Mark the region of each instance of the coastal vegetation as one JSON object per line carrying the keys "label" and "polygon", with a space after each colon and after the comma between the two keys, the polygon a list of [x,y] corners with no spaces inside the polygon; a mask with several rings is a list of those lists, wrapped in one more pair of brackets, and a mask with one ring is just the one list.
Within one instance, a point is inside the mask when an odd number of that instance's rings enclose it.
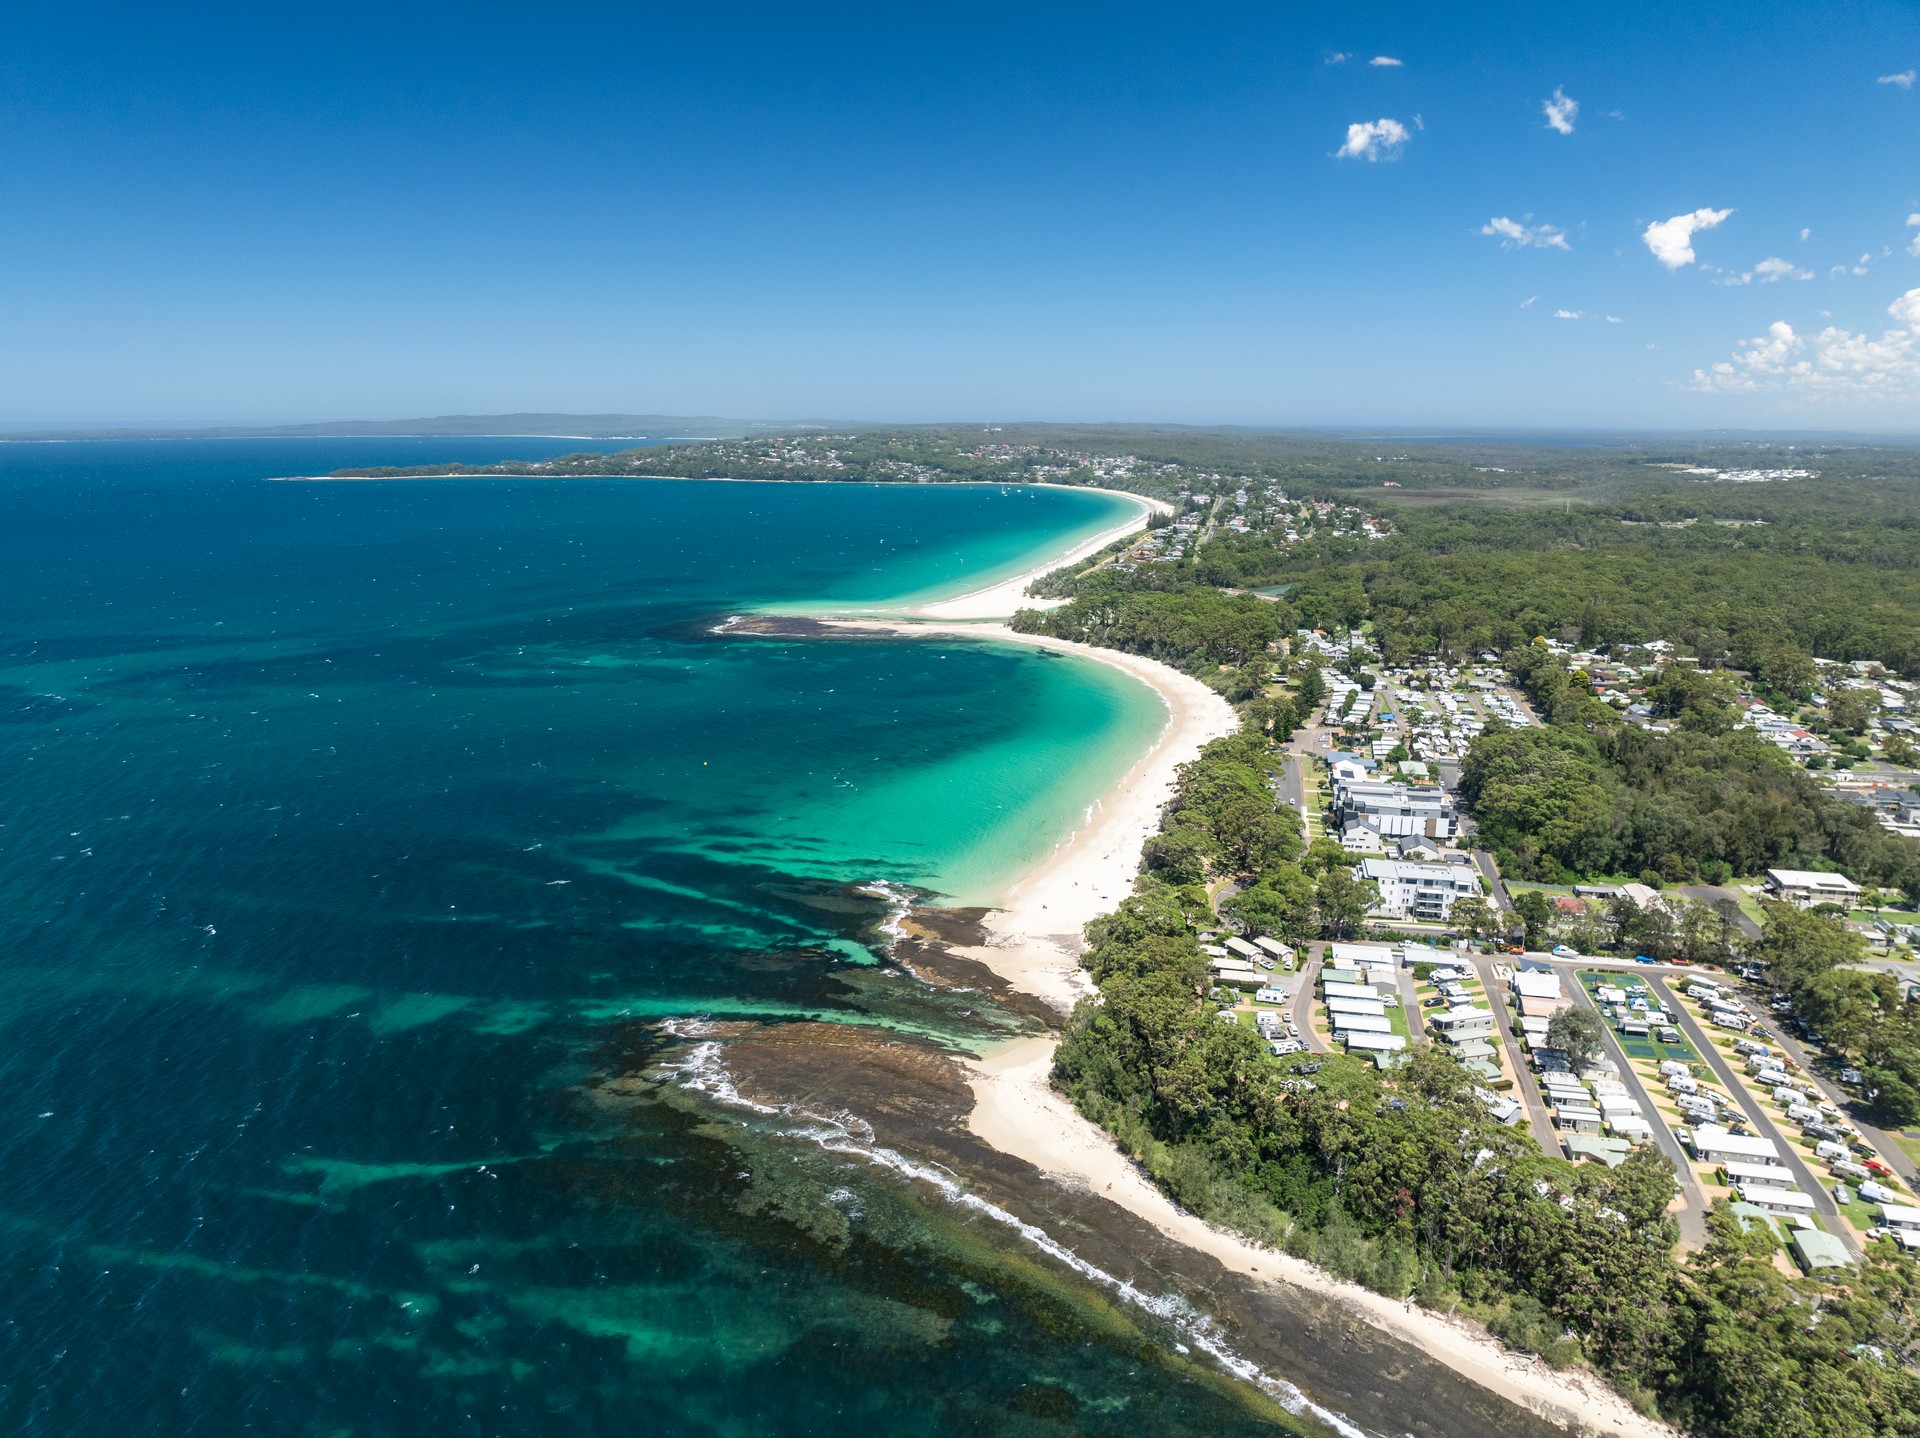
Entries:
{"label": "coastal vegetation", "polygon": [[[1476,1317],[1505,1342],[1561,1364],[1589,1362],[1639,1404],[1698,1432],[1736,1438],[1859,1438],[1910,1431],[1920,1411],[1920,1379],[1907,1366],[1920,1342],[1920,1284],[1911,1265],[1877,1243],[1861,1271],[1819,1284],[1780,1273],[1764,1228],[1748,1232],[1721,1204],[1709,1218],[1710,1242],[1683,1262],[1674,1258],[1673,1169],[1652,1146],[1640,1146],[1616,1169],[1568,1163],[1491,1118],[1466,1070],[1437,1050],[1418,1048],[1395,1070],[1339,1054],[1277,1062],[1250,1029],[1216,1019],[1196,933],[1214,920],[1210,880],[1252,881],[1223,906],[1255,931],[1336,932],[1341,918],[1311,875],[1315,860],[1291,816],[1264,800],[1287,721],[1256,707],[1236,736],[1215,742],[1187,768],[1132,895],[1089,928],[1085,961],[1099,994],[1076,1008],[1056,1056],[1055,1080],[1084,1113],[1107,1128],[1175,1200],[1205,1217],[1393,1296]],[[1776,958],[1804,954],[1810,982],[1833,982],[1816,916],[1773,936]]]}

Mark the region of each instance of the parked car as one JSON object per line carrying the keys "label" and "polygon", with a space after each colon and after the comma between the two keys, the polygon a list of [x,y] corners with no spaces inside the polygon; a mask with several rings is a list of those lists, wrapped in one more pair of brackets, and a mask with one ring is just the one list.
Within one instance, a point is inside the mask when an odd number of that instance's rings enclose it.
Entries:
{"label": "parked car", "polygon": [[1556,946],[1551,950],[1552,956],[1564,958],[1580,958],[1579,951],[1565,944]]}

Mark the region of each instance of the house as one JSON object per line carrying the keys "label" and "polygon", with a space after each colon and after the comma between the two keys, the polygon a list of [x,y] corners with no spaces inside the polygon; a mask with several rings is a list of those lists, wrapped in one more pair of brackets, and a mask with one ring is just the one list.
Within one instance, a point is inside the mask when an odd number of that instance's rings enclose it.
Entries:
{"label": "house", "polygon": [[1491,1064],[1496,1052],[1492,1045],[1482,1039],[1467,1039],[1450,1042],[1450,1052],[1455,1059],[1470,1067],[1477,1062],[1487,1063],[1494,1068],[1494,1074],[1498,1074],[1497,1066]]}
{"label": "house", "polygon": [[1351,1014],[1334,1013],[1329,1016],[1331,1026],[1335,1032],[1343,1036],[1352,1032],[1386,1034],[1392,1031],[1391,1021],[1383,1015]]}
{"label": "house", "polygon": [[1575,1133],[1562,1133],[1561,1142],[1568,1158],[1574,1162],[1585,1161],[1598,1162],[1610,1168],[1619,1167],[1631,1151],[1632,1145],[1625,1139]]}
{"label": "house", "polygon": [[1769,895],[1804,908],[1823,902],[1834,902],[1849,908],[1861,892],[1860,886],[1841,875],[1811,871],[1769,869],[1766,874],[1765,887]]}
{"label": "house", "polygon": [[1232,954],[1248,961],[1254,961],[1264,956],[1254,944],[1238,937],[1229,937],[1224,942],[1224,946]]}
{"label": "house", "polygon": [[1227,959],[1216,959],[1209,965],[1214,982],[1240,987],[1260,987],[1265,985],[1265,975],[1252,965],[1242,961]]}
{"label": "house", "polygon": [[[1718,1164],[1729,1160],[1754,1163],[1777,1164],[1780,1156],[1778,1145],[1772,1140],[1756,1137],[1745,1137],[1711,1129],[1696,1128],[1691,1131],[1690,1140],[1697,1161]],[[1920,1222],[1920,1210],[1915,1210],[1916,1218]]]}
{"label": "house", "polygon": [[1444,923],[1458,899],[1481,894],[1479,880],[1471,868],[1458,865],[1410,863],[1370,857],[1354,868],[1354,877],[1375,883],[1381,897],[1370,913],[1376,917]]}
{"label": "house", "polygon": [[1289,966],[1293,964],[1295,957],[1295,951],[1291,946],[1267,936],[1261,936],[1253,940],[1254,944],[1267,955]]}
{"label": "house", "polygon": [[1809,1195],[1796,1189],[1751,1185],[1736,1185],[1735,1190],[1741,1200],[1767,1213],[1785,1216],[1811,1217],[1816,1210],[1815,1200]]}
{"label": "house", "polygon": [[1330,1014],[1349,1014],[1385,1018],[1386,1014],[1386,1006],[1379,999],[1368,999],[1339,996],[1332,996],[1325,999],[1325,1005]]}
{"label": "house", "polygon": [[1365,984],[1336,982],[1328,981],[1322,985],[1323,997],[1329,1000],[1339,998],[1368,1000],[1381,1002],[1381,994],[1375,987]]}
{"label": "house", "polygon": [[1557,1129],[1581,1134],[1597,1136],[1600,1132],[1603,1120],[1599,1110],[1568,1105],[1554,1107],[1553,1120]]}
{"label": "house", "polygon": [[1398,1051],[1406,1047],[1405,1036],[1389,1033],[1351,1032],[1340,1035],[1350,1052],[1372,1051],[1377,1053]]}
{"label": "house", "polygon": [[1493,1033],[1493,1013],[1489,1010],[1472,1006],[1461,1006],[1442,1012],[1429,1012],[1426,1017],[1428,1026],[1441,1035],[1451,1040],[1485,1039]]}
{"label": "house", "polygon": [[1920,1233],[1920,1208],[1905,1205],[1882,1203],[1880,1207],[1881,1225],[1897,1231],[1904,1230]]}
{"label": "house", "polygon": [[1487,1105],[1490,1116],[1497,1122],[1505,1126],[1516,1126],[1523,1120],[1525,1112],[1524,1105],[1517,1100],[1506,1096],[1497,1096]]}
{"label": "house", "polygon": [[1794,1229],[1789,1239],[1789,1246],[1802,1269],[1810,1275],[1822,1271],[1844,1270],[1853,1266],[1854,1258],[1840,1239],[1817,1228],[1803,1227]]}
{"label": "house", "polygon": [[1724,1182],[1730,1187],[1746,1184],[1768,1185],[1778,1187],[1792,1181],[1788,1171],[1780,1166],[1737,1161],[1725,1161],[1718,1166]]}
{"label": "house", "polygon": [[1340,844],[1347,853],[1365,855],[1384,855],[1388,846],[1379,832],[1356,821],[1347,823],[1340,831]]}
{"label": "house", "polygon": [[1543,969],[1523,968],[1515,972],[1510,980],[1510,987],[1513,993],[1519,997],[1557,1000],[1563,998],[1561,982],[1557,974]]}
{"label": "house", "polygon": [[1344,777],[1338,764],[1335,768],[1333,807],[1334,819],[1343,829],[1356,821],[1381,836],[1451,839],[1458,830],[1458,818],[1451,798],[1439,786],[1418,786],[1363,777]]}

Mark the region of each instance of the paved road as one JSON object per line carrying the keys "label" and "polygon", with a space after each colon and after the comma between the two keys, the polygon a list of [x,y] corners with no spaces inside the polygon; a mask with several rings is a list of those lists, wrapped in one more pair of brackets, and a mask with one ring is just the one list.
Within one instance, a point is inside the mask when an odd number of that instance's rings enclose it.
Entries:
{"label": "paved road", "polygon": [[1511,1032],[1511,1011],[1506,1006],[1501,988],[1492,976],[1491,969],[1498,960],[1491,956],[1475,954],[1464,954],[1457,956],[1470,962],[1478,975],[1489,1005],[1496,1015],[1495,1030],[1506,1051],[1509,1072],[1515,1080],[1515,1094],[1525,1105],[1534,1137],[1546,1153],[1556,1155],[1561,1152],[1558,1135],[1552,1123],[1550,1113],[1517,1038]]}
{"label": "paved road", "polygon": [[1413,1045],[1423,1046],[1432,1043],[1431,1037],[1426,1031],[1412,973],[1409,969],[1396,966],[1394,972],[1403,1012],[1407,1016],[1410,1041]]}
{"label": "paved road", "polygon": [[[1737,904],[1739,896],[1736,891],[1727,888],[1701,884],[1677,887],[1674,892],[1688,899],[1712,905],[1722,902]],[[1743,912],[1739,912],[1734,920],[1737,926],[1748,939],[1760,938],[1762,932],[1761,926]]]}
{"label": "paved road", "polygon": [[1473,860],[1480,873],[1489,881],[1492,905],[1496,911],[1509,911],[1512,906],[1505,884],[1501,878],[1493,857],[1489,852],[1477,849],[1472,852]]}
{"label": "paved road", "polygon": [[[1768,1040],[1801,1066],[1802,1075],[1820,1090],[1828,1100],[1847,1114],[1849,1119],[1909,1186],[1920,1192],[1920,1170],[1899,1143],[1896,1135],[1873,1124],[1861,1116],[1859,1101],[1834,1080],[1827,1071],[1832,1065],[1821,1052],[1806,1045],[1785,1030],[1785,1026],[1768,1020],[1768,1026],[1774,1037]],[[1751,984],[1745,986],[1745,994],[1763,1007],[1769,992]]]}
{"label": "paved road", "polygon": [[1310,1021],[1313,991],[1325,957],[1326,945],[1317,941],[1305,946],[1300,971],[1301,981],[1289,1007],[1301,1037],[1310,1052],[1323,1054],[1330,1051],[1329,1046],[1316,1034]]}
{"label": "paved road", "polygon": [[1709,1239],[1704,1215],[1709,1205],[1688,1163],[1688,1157],[1655,1104],[1654,1097],[1629,1062],[1613,1028],[1600,1013],[1590,994],[1574,972],[1564,972],[1561,980],[1575,1002],[1594,1012],[1600,1020],[1608,1049],[1620,1071],[1620,1076],[1652,1125],[1656,1143],[1672,1163],[1683,1186],[1683,1207],[1677,1216],[1683,1245],[1702,1249]]}
{"label": "paved road", "polygon": [[[1777,1124],[1740,1081],[1722,1053],[1669,988],[1664,975],[1649,974],[1649,983],[1708,1064],[1712,1067],[1731,1096],[1739,1102],[1756,1134],[1777,1134]],[[1810,1194],[1829,1231],[1839,1237],[1857,1257],[1862,1253],[1862,1245],[1852,1225],[1841,1215],[1830,1191],[1782,1132],[1776,1136],[1801,1190]]]}

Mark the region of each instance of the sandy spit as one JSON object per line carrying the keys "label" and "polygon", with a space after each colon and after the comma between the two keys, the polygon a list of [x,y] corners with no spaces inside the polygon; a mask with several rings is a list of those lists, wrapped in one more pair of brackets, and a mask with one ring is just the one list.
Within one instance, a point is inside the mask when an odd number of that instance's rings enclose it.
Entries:
{"label": "sandy spit", "polygon": [[943,601],[917,607],[909,612],[937,620],[1009,619],[1019,608],[1053,608],[1065,601],[1027,599],[1024,594],[1029,585],[1047,573],[1089,557],[1116,540],[1143,529],[1152,513],[1172,513],[1172,506],[1163,501],[1128,492],[1091,487],[1042,485],[1034,487],[1067,488],[1108,494],[1134,502],[1141,507],[1118,524],[1091,537],[1066,552],[1048,558],[1044,564],[1000,583]]}

